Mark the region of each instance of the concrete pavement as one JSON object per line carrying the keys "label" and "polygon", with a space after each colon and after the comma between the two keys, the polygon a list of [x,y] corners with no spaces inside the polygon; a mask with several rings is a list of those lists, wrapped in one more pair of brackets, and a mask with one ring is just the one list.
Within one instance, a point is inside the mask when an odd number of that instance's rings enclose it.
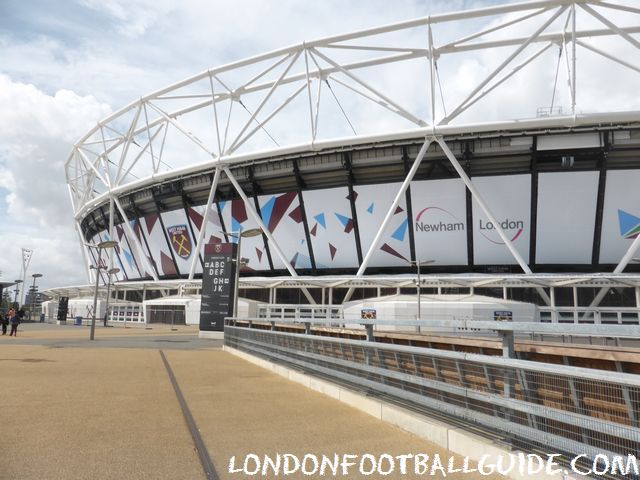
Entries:
{"label": "concrete pavement", "polygon": [[[206,478],[159,352],[163,351],[171,367],[218,474],[223,479],[274,478],[266,476],[227,472],[230,459],[235,456],[237,468],[251,453],[260,458],[282,454],[328,456],[348,454],[439,454],[445,463],[451,454],[436,446],[337,401],[307,389],[221,350],[219,341],[199,340],[195,328],[181,327],[177,332],[157,326],[153,330],[98,327],[95,342],[88,342],[88,327],[22,324],[17,338],[0,337],[0,446],[4,454],[0,459],[0,479],[195,479]],[[500,477],[458,473],[446,475],[450,478],[468,479]],[[363,478],[356,468],[339,478]],[[417,478],[397,471],[385,478]],[[285,478],[320,478],[298,472]]]}

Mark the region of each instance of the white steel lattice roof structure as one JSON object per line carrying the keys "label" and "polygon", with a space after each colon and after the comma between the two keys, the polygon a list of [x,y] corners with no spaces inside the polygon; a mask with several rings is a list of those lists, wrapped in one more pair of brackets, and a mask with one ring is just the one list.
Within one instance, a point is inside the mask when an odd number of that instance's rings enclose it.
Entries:
{"label": "white steel lattice roof structure", "polygon": [[[195,250],[199,252],[205,237],[207,218],[219,183],[226,180],[243,200],[249,214],[263,231],[273,252],[293,277],[298,275],[237,179],[237,168],[293,155],[412,140],[421,144],[375,237],[362,256],[357,275],[362,277],[389,221],[431,145],[438,145],[488,219],[494,224],[502,241],[524,273],[533,273],[469,177],[449,143],[459,137],[489,133],[578,131],[582,128],[638,128],[640,108],[634,89],[640,70],[640,9],[620,1],[574,0],[543,0],[435,15],[317,40],[309,41],[208,70],[136,100],[99,123],[77,142],[66,163],[66,176],[80,241],[85,244],[80,223],[98,207],[109,208],[109,236],[114,238],[114,217],[119,217],[135,251],[145,249],[133,231],[122,197],[176,179],[209,172],[213,174],[204,219],[205,227],[199,233]],[[640,244],[639,235],[613,271],[618,274],[631,261]],[[139,255],[142,270],[158,281],[157,273],[146,254]],[[605,95],[614,75],[622,84],[616,95]],[[195,275],[197,255],[192,256],[189,279]],[[89,273],[90,254],[86,251],[85,262]]]}

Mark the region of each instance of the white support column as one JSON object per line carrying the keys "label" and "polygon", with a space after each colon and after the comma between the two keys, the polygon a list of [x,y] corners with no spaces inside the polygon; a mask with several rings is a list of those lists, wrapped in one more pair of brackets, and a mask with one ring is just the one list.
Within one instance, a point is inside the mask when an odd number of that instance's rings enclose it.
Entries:
{"label": "white support column", "polygon": [[485,215],[493,225],[501,239],[509,250],[516,261],[525,273],[532,274],[531,270],[520,254],[515,248],[488,206],[471,181],[462,167],[457,160],[455,156],[441,137],[436,138],[436,140],[443,150],[445,154],[467,187]]}
{"label": "white support column", "polygon": [[[358,270],[356,275],[359,277],[363,276],[370,260],[376,250],[385,231],[402,197],[405,193],[420,165],[429,147],[434,140],[434,137],[427,137],[424,142],[410,170],[402,184],[380,227],[377,232],[375,237],[365,256],[361,265]],[[347,292],[342,303],[349,301],[355,288],[351,287]]]}
{"label": "white support column", "polygon": [[506,300],[508,299],[508,296],[507,287],[505,286],[502,287],[503,293],[503,299]]}
{"label": "white support column", "polygon": [[578,296],[577,287],[575,286],[572,288],[573,294],[574,316],[573,314],[574,323],[578,323],[578,317],[579,319],[578,310],[579,305],[578,304]]}
{"label": "white support column", "polygon": [[113,199],[116,207],[120,213],[123,219],[123,225],[125,229],[126,234],[130,237],[134,244],[138,252],[139,256],[143,261],[146,267],[151,274],[153,279],[158,282],[158,278],[153,267],[150,263],[148,257],[134,232],[130,225],[130,222],[119,201],[115,196]]}
{"label": "white support column", "polygon": [[[109,240],[114,240],[114,210],[113,197],[110,193],[109,200]],[[112,250],[109,254],[109,264],[108,268],[111,269],[113,268],[113,258],[116,253]],[[123,274],[124,276],[124,271]]]}
{"label": "white support column", "polygon": [[[436,137],[436,140],[441,147],[454,168],[459,175],[482,210],[494,226],[497,232],[502,240],[524,272],[528,274],[532,274],[531,270],[505,233],[501,226],[475,187],[458,161],[445,142],[441,137]],[[551,301],[542,288],[537,287],[537,291],[547,304]]]}
{"label": "white support column", "polygon": [[[634,240],[621,260],[612,273],[617,274],[622,273],[628,264],[633,259],[637,252],[640,247],[640,234]],[[591,308],[598,307],[601,301],[602,301],[609,290],[609,287],[605,287],[600,289],[598,293],[594,298],[594,299],[589,306]],[[590,313],[586,312],[585,317]]]}
{"label": "white support column", "polygon": [[[416,173],[429,147],[434,140],[434,137],[427,137],[424,142],[408,174],[395,197],[370,247],[369,248],[357,273],[358,278],[363,275],[371,258],[376,250],[385,231],[400,201]],[[345,298],[345,302],[349,299]]]}
{"label": "white support column", "polygon": [[551,319],[552,323],[557,323],[558,320],[557,315],[555,299],[555,287],[551,286],[553,287],[550,287],[550,305],[552,308],[551,315]]}
{"label": "white support column", "polygon": [[86,270],[87,278],[90,283],[94,283],[95,279],[92,275],[93,271],[90,267],[91,263],[90,263],[88,254],[87,252],[89,247],[86,246],[86,243],[82,236],[80,224],[76,220],[75,225],[75,229],[79,239],[81,247],[81,250]]}
{"label": "white support column", "polygon": [[[222,168],[225,174],[232,184],[242,199],[248,212],[254,219],[268,240],[270,248],[273,248],[278,256],[285,266],[292,277],[298,277],[297,273],[285,256],[269,230],[262,220],[237,181],[226,166]],[[311,304],[317,304],[306,288],[301,289],[305,296]]]}
{"label": "white support column", "polygon": [[199,254],[201,250],[203,240],[206,234],[206,230],[209,217],[210,211],[218,184],[220,175],[220,169],[218,166],[215,170],[214,178],[212,184],[209,194],[201,227],[197,240],[195,252],[197,253],[192,260],[188,279],[192,280],[194,276],[196,267],[199,260]]}
{"label": "white support column", "polygon": [[575,118],[576,112],[576,92],[577,88],[576,81],[576,8],[575,3],[571,5],[572,29],[572,79],[571,83],[572,87],[572,92],[571,103],[572,113]]}

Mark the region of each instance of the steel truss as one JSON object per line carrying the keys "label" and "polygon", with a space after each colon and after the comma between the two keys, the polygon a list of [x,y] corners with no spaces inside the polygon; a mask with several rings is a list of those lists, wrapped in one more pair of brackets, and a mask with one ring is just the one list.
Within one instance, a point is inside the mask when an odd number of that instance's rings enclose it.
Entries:
{"label": "steel truss", "polygon": [[[363,276],[390,217],[411,182],[429,145],[437,143],[484,213],[491,220],[514,260],[527,275],[532,272],[496,221],[491,208],[476,189],[443,137],[471,132],[586,125],[638,120],[640,112],[583,113],[579,106],[579,83],[583,80],[577,57],[585,52],[608,65],[617,64],[633,74],[640,72],[637,9],[614,1],[581,0],[541,0],[431,16],[298,44],[208,70],[145,96],[107,117],[76,143],[64,167],[77,228],[82,219],[97,208],[108,205],[110,238],[114,237],[114,215],[121,217],[128,243],[135,249],[142,264],[135,267],[158,280],[157,274],[120,201],[123,196],[169,180],[204,171],[215,171],[205,212],[209,214],[221,176],[226,177],[252,217],[263,230],[271,248],[294,277],[298,276],[230,169],[276,155],[407,138],[424,138],[423,147],[411,166],[372,244],[364,255],[357,277]],[[539,72],[544,67],[559,71],[562,62],[567,85],[568,114],[527,120],[512,120],[513,114],[498,111],[490,121],[468,123],[496,107],[491,100],[508,91],[510,80],[529,71],[528,84],[548,87]],[[482,57],[483,53],[498,58],[479,81],[462,91],[455,80],[465,59]],[[618,264],[614,273],[622,272],[640,246],[639,236]],[[199,252],[206,235],[206,217],[195,250]],[[632,53],[622,55],[609,41],[617,41]],[[530,117],[533,109],[523,101],[521,117]],[[625,27],[618,16],[632,14],[633,22]],[[189,274],[192,280],[199,256],[194,254]],[[465,31],[465,35],[451,39],[451,31]],[[554,113],[554,88],[549,113]],[[89,278],[89,253],[84,253]],[[549,297],[540,289],[541,296],[549,303]],[[596,46],[601,37],[608,40]],[[561,55],[551,54],[556,47]],[[392,76],[394,81],[379,81]]]}

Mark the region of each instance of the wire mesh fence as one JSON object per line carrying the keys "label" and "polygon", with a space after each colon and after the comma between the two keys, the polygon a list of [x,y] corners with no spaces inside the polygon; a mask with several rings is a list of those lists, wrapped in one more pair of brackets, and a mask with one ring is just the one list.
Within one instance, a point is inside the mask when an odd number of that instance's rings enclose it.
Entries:
{"label": "wire mesh fence", "polygon": [[638,424],[640,399],[640,379],[632,375],[536,362],[407,346],[226,326],[225,343],[232,347],[312,371],[407,404],[431,411],[482,429],[520,449],[560,453],[570,456],[585,454],[592,459],[599,454],[612,456],[634,454],[640,450],[640,429]]}

